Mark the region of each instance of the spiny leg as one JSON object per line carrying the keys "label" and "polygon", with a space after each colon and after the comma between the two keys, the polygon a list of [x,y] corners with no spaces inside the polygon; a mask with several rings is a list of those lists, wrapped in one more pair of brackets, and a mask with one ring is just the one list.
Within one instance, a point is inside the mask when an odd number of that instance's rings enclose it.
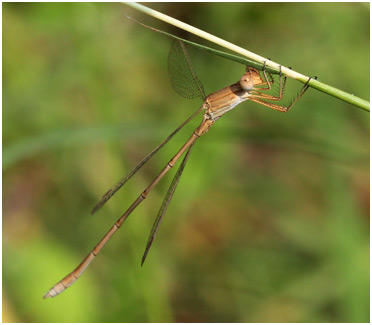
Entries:
{"label": "spiny leg", "polygon": [[264,66],[263,64],[262,72],[266,82],[262,84],[269,86],[266,88],[258,88],[261,90],[269,90],[271,89],[271,85],[275,82],[273,77],[271,73],[268,73],[270,77],[271,81],[269,81],[266,72],[266,61],[271,59],[268,59],[264,61]]}
{"label": "spiny leg", "polygon": [[[283,80],[282,69],[281,71],[281,66],[279,66],[279,94],[278,96],[270,95],[272,98],[269,99],[274,100],[281,100],[283,97],[286,84],[286,77],[284,77],[284,81],[281,80]],[[269,90],[271,89],[271,85],[273,85],[275,82],[273,78],[272,74],[269,73],[269,75],[272,80],[271,84],[270,82],[268,80],[266,72],[266,60],[262,71],[265,79],[268,86],[268,88],[262,88],[258,87],[254,89],[259,93],[262,91]]]}
{"label": "spiny leg", "polygon": [[[309,77],[309,78],[302,89],[301,90],[297,97],[293,100],[289,106],[283,106],[268,102],[267,102],[263,99],[270,100],[281,100],[278,98],[274,99],[269,95],[260,93],[260,92],[255,91],[248,99],[252,101],[268,107],[282,112],[286,112],[299,100],[309,87],[309,83],[312,78],[313,77]],[[316,79],[316,77],[313,78]]]}

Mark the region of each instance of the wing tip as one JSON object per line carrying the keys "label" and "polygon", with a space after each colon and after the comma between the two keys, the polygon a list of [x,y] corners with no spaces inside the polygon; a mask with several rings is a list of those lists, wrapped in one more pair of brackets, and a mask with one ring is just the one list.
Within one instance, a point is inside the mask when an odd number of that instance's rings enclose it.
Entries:
{"label": "wing tip", "polygon": [[98,205],[95,205],[93,209],[91,211],[91,215],[93,215],[101,208],[100,204],[96,204]]}
{"label": "wing tip", "polygon": [[149,253],[152,243],[155,240],[152,238],[150,239],[149,240],[146,246],[145,252],[143,254],[141,262],[141,268],[143,265],[143,263],[145,263],[147,256],[148,252]]}

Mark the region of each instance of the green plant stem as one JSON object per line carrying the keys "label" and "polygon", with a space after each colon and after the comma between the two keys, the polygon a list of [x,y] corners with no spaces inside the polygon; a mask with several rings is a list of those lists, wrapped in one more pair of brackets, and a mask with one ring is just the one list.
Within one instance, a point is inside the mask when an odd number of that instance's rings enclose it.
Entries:
{"label": "green plant stem", "polygon": [[309,77],[283,66],[275,62],[244,49],[234,44],[199,29],[152,9],[137,3],[130,2],[132,3],[123,3],[133,8],[160,20],[164,21],[175,26],[221,46],[250,59],[275,69],[279,66],[281,66],[282,73],[288,77],[295,79],[303,83],[309,82],[308,85],[313,88],[335,97],[370,112],[370,103],[367,101],[339,89],[318,81],[313,78],[309,81]]}

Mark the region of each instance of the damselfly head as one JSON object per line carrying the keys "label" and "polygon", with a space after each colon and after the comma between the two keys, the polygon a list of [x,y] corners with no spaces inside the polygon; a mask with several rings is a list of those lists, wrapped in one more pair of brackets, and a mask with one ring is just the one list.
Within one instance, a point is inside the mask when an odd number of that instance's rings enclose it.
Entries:
{"label": "damselfly head", "polygon": [[253,89],[253,87],[257,84],[262,84],[262,79],[261,79],[259,71],[256,69],[251,67],[247,67],[246,69],[246,73],[240,78],[239,83],[241,87],[244,91],[248,91]]}

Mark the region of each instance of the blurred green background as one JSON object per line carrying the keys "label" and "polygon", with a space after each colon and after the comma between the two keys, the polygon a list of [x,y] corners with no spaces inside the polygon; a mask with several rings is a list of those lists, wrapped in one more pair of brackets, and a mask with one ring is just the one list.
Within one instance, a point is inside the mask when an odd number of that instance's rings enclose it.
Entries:
{"label": "blurred green background", "polygon": [[[167,53],[172,40],[138,25],[126,18],[125,14],[151,25],[184,37],[189,35],[121,4],[37,4],[3,3],[3,321],[10,322],[369,322],[369,113],[312,89],[308,91],[289,113],[283,114],[247,101],[220,120],[196,145],[147,260],[141,269],[140,262],[152,224],[175,170],[169,173],[128,220],[77,282],[57,298],[43,300],[42,295],[80,262],[121,214],[155,176],[201,121],[199,117],[183,130],[95,216],[89,212],[102,194],[158,144],[199,106],[200,101],[182,99],[172,89],[167,78]],[[369,100],[369,3],[209,3],[153,4],[149,6],[307,75],[317,75],[319,80]],[[244,70],[244,66],[192,49],[190,54],[207,94],[236,82]]]}

